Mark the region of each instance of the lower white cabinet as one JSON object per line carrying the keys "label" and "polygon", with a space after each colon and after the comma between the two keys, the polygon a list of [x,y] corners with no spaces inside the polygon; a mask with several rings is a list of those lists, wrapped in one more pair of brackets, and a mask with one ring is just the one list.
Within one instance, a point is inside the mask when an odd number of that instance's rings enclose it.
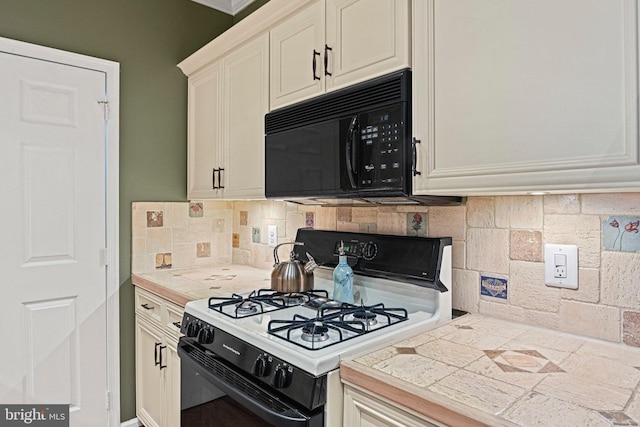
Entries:
{"label": "lower white cabinet", "polygon": [[180,360],[177,354],[177,346],[179,335],[179,323],[182,316],[183,309],[177,305],[136,287],[136,315],[135,328],[136,350],[136,396],[137,418],[147,427],[174,427],[180,425]]}
{"label": "lower white cabinet", "polygon": [[345,384],[344,391],[344,414],[343,425],[351,427],[443,427],[445,425],[410,412],[406,409],[373,393],[369,392],[357,387]]}

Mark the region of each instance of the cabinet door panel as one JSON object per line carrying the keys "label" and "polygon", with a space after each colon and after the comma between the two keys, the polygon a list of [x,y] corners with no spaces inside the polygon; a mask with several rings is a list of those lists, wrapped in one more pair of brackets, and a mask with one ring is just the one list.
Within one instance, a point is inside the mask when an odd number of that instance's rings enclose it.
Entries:
{"label": "cabinet door panel", "polygon": [[[324,46],[324,2],[318,2],[296,14],[270,31],[270,108],[275,109],[301,100],[323,92],[325,79],[322,54]],[[314,55],[316,67],[313,71]]]}
{"label": "cabinet door panel", "polygon": [[[435,26],[417,39],[416,55],[432,55],[433,91],[428,95],[434,102],[428,112],[434,134],[429,140],[427,169],[420,191],[436,194],[494,194],[542,190],[557,191],[589,190],[637,186],[639,181],[637,84],[638,72],[637,4],[627,0],[604,2],[574,0],[498,1],[480,5],[472,0],[451,2],[435,0],[433,10]],[[417,94],[414,102],[424,102],[424,95]],[[416,71],[417,78],[427,78]]]}
{"label": "cabinet door panel", "polygon": [[213,189],[213,170],[223,167],[221,148],[221,122],[222,109],[221,66],[217,63],[189,79],[188,162],[188,199],[221,197],[221,191]]}
{"label": "cabinet door panel", "polygon": [[163,388],[161,371],[155,364],[157,352],[159,352],[159,347],[162,343],[162,335],[160,331],[143,320],[136,318],[136,402],[138,418],[148,427],[157,427],[162,425],[163,415]]}
{"label": "cabinet door panel", "polygon": [[400,406],[387,401],[377,395],[356,389],[349,386],[345,386],[344,403],[344,425],[358,427],[443,427],[443,425],[433,420],[428,420],[422,417],[417,417]]}
{"label": "cabinet door panel", "polygon": [[167,409],[166,418],[166,426],[180,426],[180,419],[181,415],[180,410],[180,358],[177,353],[177,341],[169,338],[166,342],[167,347],[162,356],[166,355],[166,361],[162,360],[167,366],[167,371],[165,375],[165,405]]}
{"label": "cabinet door panel", "polygon": [[327,82],[327,90],[341,87],[398,69],[409,66],[409,13],[408,0],[327,0],[327,25],[326,34],[327,45],[332,49],[329,53],[329,71],[332,75]]}
{"label": "cabinet door panel", "polygon": [[264,116],[268,109],[268,64],[269,34],[264,34],[233,51],[223,59],[224,89],[224,123],[223,133],[225,165],[223,176],[224,194],[225,198],[241,197],[252,198],[264,198]]}

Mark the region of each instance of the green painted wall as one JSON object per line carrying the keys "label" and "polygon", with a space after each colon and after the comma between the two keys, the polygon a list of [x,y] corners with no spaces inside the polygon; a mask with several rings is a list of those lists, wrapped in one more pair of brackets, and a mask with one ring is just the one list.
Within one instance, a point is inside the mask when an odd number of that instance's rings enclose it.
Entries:
{"label": "green painted wall", "polygon": [[187,0],[0,0],[0,36],[116,61],[121,65],[120,164],[120,250],[121,417],[123,421],[135,417],[134,326],[133,288],[130,281],[131,227],[131,201],[186,201],[186,79],[176,64],[235,23],[233,17]]}

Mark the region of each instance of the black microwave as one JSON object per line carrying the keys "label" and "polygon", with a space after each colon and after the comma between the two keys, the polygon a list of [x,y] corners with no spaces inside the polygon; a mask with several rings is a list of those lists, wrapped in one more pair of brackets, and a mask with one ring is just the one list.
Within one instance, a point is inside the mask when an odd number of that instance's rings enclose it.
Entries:
{"label": "black microwave", "polygon": [[411,139],[411,71],[407,69],[270,112],[265,117],[265,197],[307,204],[343,205],[394,204],[436,204],[443,205],[460,204],[461,198],[453,197],[412,195],[412,178],[415,171],[415,148]]}

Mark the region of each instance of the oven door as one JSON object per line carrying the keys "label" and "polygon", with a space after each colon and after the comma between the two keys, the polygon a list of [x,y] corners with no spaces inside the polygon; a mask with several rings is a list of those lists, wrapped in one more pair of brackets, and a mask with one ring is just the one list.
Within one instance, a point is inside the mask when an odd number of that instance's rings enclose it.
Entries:
{"label": "oven door", "polygon": [[236,370],[216,355],[193,344],[183,337],[178,344],[178,353],[181,359],[181,420],[182,426],[196,427],[201,426],[236,426],[243,425],[261,427],[321,427],[324,423],[324,408],[320,407],[310,411],[285,401],[273,391],[256,382],[251,378]]}

